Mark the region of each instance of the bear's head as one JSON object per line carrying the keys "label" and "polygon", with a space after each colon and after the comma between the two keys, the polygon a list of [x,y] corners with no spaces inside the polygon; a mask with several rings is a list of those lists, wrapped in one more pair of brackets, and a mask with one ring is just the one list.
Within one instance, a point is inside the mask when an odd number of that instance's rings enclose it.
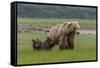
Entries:
{"label": "bear's head", "polygon": [[78,22],[76,21],[72,21],[74,22],[70,22],[66,25],[68,26],[68,30],[73,33],[78,34],[80,33],[80,26]]}
{"label": "bear's head", "polygon": [[33,46],[32,44],[33,49],[34,49],[37,50],[35,49],[40,50],[41,49],[42,41],[41,42],[38,38],[37,40],[32,39]]}

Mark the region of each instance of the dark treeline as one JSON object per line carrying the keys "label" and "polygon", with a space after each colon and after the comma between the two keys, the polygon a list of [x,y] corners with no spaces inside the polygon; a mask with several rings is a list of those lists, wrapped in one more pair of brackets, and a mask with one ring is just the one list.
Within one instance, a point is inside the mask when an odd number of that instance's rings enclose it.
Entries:
{"label": "dark treeline", "polygon": [[17,9],[17,11],[18,17],[31,18],[73,18],[88,19],[95,19],[96,17],[96,8],[86,7],[82,7],[68,6],[62,6],[48,5],[44,5],[30,4],[18,4]]}

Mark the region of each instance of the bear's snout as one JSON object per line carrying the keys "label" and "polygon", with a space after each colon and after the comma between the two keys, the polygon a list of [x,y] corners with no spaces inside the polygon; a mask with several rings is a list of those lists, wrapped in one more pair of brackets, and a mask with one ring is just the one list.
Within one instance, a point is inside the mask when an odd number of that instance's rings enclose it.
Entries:
{"label": "bear's snout", "polygon": [[81,34],[79,33],[81,32],[76,32],[77,35]]}

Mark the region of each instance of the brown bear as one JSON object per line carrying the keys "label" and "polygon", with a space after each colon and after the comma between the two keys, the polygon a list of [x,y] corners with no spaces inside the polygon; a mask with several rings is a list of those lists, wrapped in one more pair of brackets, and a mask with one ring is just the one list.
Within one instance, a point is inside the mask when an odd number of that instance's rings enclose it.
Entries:
{"label": "brown bear", "polygon": [[48,33],[48,37],[54,42],[56,43],[54,44],[58,44],[60,49],[69,49],[67,48],[72,49],[74,49],[74,38],[75,34],[79,34],[80,27],[77,21],[72,21],[74,22],[70,21],[72,22],[66,22],[62,24],[58,25],[55,26],[51,28],[50,32]]}
{"label": "brown bear", "polygon": [[58,44],[59,43],[58,34],[58,30],[61,25],[62,24],[58,24],[56,25],[50,29],[49,33],[48,34],[48,38],[52,40],[55,44]]}

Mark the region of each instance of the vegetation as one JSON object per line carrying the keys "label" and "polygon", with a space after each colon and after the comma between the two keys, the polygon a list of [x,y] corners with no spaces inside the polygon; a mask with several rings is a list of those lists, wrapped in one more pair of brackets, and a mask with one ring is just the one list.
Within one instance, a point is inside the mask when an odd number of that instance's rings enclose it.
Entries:
{"label": "vegetation", "polygon": [[23,33],[18,33],[18,50],[17,54],[18,58],[17,61],[18,59],[18,64],[30,64],[45,63],[60,62],[64,62],[79,61],[94,60],[96,60],[96,36],[94,35],[79,35],[75,37],[75,49],[73,50],[59,50],[57,45],[50,51],[43,51],[45,50],[39,51],[34,51],[32,48],[32,40],[33,38],[36,39],[38,38],[43,41],[46,38],[47,34],[39,33],[41,32],[35,33],[37,32],[31,33],[21,32]]}
{"label": "vegetation", "polygon": [[17,9],[18,15],[18,17],[31,18],[58,18],[62,19],[60,18],[65,19],[67,18],[68,19],[72,18],[75,19],[73,18],[77,19],[75,18],[80,19],[78,18],[83,19],[96,19],[96,8],[94,7],[95,8],[87,7],[82,7],[68,6],[63,6],[49,5],[41,5],[37,4],[39,5],[35,4],[24,4],[20,3],[22,4],[18,4],[17,8],[18,10]]}
{"label": "vegetation", "polygon": [[[44,41],[46,39],[47,35],[47,33],[46,32],[42,32],[36,31],[38,32],[24,32],[18,33],[17,40],[18,38],[17,44],[18,42],[17,49],[18,49],[17,52],[18,64],[30,64],[45,63],[60,62],[64,62],[79,61],[92,60],[96,60],[96,35],[88,34],[84,34],[76,35],[75,40],[75,49],[73,50],[61,50],[63,51],[59,50],[59,49],[57,45],[50,51],[44,51],[46,50],[40,51],[34,51],[32,48],[32,39],[36,39],[38,38],[42,41]],[[95,20],[91,20],[79,19],[36,19],[38,18],[33,19],[19,18],[18,19],[18,24],[26,25],[30,25],[34,27],[35,26],[42,26],[46,27],[53,26],[56,24],[61,23],[65,21],[76,20],[80,21],[80,25],[86,28],[95,28],[96,26],[95,27],[96,23]]]}
{"label": "vegetation", "polygon": [[[43,19],[33,18],[18,18],[18,24],[29,25],[34,26],[38,26],[49,27],[50,26],[51,27],[57,24],[59,24],[63,23],[67,21],[79,21],[79,23],[81,27],[82,28],[91,29],[95,29],[96,27],[96,20],[95,19],[91,20],[85,19],[45,19],[41,18]],[[44,24],[45,24],[45,25],[44,26]]]}

